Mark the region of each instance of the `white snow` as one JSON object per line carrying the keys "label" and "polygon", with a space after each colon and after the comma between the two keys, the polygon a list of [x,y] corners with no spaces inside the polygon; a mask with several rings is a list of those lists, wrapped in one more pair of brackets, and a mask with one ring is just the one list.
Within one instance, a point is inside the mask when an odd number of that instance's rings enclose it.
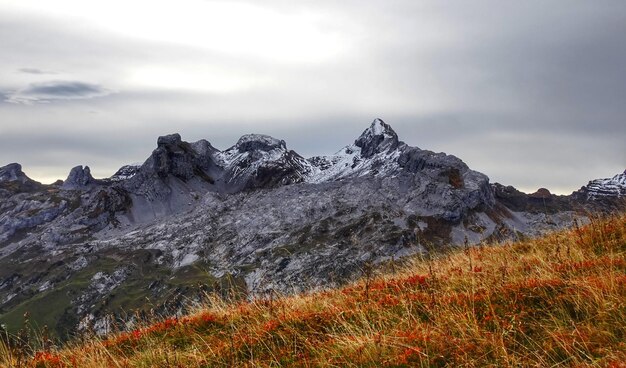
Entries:
{"label": "white snow", "polygon": [[371,126],[363,133],[367,136],[376,136],[383,135],[385,139],[386,138],[393,138],[393,135],[389,133],[389,132],[384,125],[383,127],[383,123],[380,119],[376,119],[372,122]]}
{"label": "white snow", "polygon": [[134,176],[135,176],[138,170],[142,165],[142,163],[133,163],[121,167],[114,175],[110,177],[111,180],[116,181],[120,181],[132,178]]}
{"label": "white snow", "polygon": [[375,163],[381,163],[376,168],[375,177],[386,177],[389,173],[398,169],[398,159],[401,152],[397,150],[379,153],[367,159],[361,158],[361,148],[355,145],[348,145],[332,156],[323,157],[317,158],[325,160],[331,166],[323,170],[314,167],[314,168],[305,180],[310,183],[317,183],[338,180],[349,177],[359,177],[369,175],[373,172]]}
{"label": "white snow", "polygon": [[352,166],[357,159],[360,158],[361,149],[353,144],[345,147],[334,155],[323,157],[330,166],[330,167],[324,170],[316,169],[318,170],[312,170],[311,173],[307,179],[307,182],[316,183],[333,180],[346,176],[353,171]]}
{"label": "white snow", "polygon": [[611,178],[601,179],[597,179],[592,181],[587,185],[588,193],[589,198],[605,196],[626,196],[626,170],[624,173],[616,175]]}
{"label": "white snow", "polygon": [[[231,172],[231,181],[236,180],[247,175],[255,175],[255,172],[261,167],[274,164],[281,165],[289,160],[289,151],[284,147],[284,142],[270,136],[260,135],[246,135],[241,138],[235,146],[221,152],[217,152],[214,156],[216,163]],[[261,142],[268,145],[272,148],[268,151],[262,149],[258,150],[242,152],[239,151],[239,146],[244,143],[252,141]],[[298,171],[307,175],[312,172],[318,170],[310,162],[304,159],[300,159],[297,164],[301,165],[299,166]]]}
{"label": "white snow", "polygon": [[246,134],[241,137],[238,141],[236,146],[242,145],[241,144],[254,141],[263,143],[272,146],[280,146],[282,142],[281,140],[275,138],[268,135],[258,134]]}
{"label": "white snow", "polygon": [[372,124],[372,129],[373,135],[381,135],[383,134],[385,129],[384,128],[380,119],[375,119],[373,123]]}

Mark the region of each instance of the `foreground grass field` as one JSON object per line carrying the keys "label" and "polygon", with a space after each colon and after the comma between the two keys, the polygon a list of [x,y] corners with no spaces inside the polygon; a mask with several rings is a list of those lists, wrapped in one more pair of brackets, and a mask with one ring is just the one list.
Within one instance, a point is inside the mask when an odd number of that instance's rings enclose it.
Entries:
{"label": "foreground grass field", "polygon": [[211,306],[183,318],[160,320],[125,333],[73,343],[59,350],[49,348],[24,357],[18,350],[0,346],[0,365],[31,367],[222,367],[290,366],[305,367],[328,366],[388,367],[493,366],[511,367],[526,366],[540,367],[575,366],[626,367],[626,218],[622,216],[593,222],[585,226],[536,239],[490,247],[476,247],[455,250],[431,259],[416,259],[401,268],[367,276],[357,283],[335,290],[248,302],[226,303],[217,299],[210,301]]}

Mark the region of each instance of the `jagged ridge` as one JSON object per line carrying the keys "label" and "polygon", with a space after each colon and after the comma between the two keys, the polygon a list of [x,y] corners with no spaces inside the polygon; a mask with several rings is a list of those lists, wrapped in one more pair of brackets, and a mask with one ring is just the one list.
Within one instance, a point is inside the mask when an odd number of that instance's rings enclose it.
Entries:
{"label": "jagged ridge", "polygon": [[594,200],[593,199],[605,197],[626,196],[626,169],[624,173],[613,176],[612,178],[598,179],[590,181],[587,185],[581,188],[576,194],[588,199]]}
{"label": "jagged ridge", "polygon": [[[245,135],[233,146],[221,152],[205,140],[189,143],[176,134],[159,137],[156,148],[143,164],[125,166],[109,179],[93,179],[88,167],[76,166],[62,185],[43,186],[27,178],[15,164],[0,169],[0,238],[0,321],[12,321],[27,309],[46,303],[62,307],[47,312],[45,321],[60,335],[79,326],[100,328],[109,305],[127,309],[143,307],[145,296],[157,304],[166,302],[168,293],[191,295],[197,282],[212,285],[228,285],[256,294],[272,290],[291,291],[337,284],[357,275],[365,263],[375,263],[425,251],[434,247],[516,237],[520,233],[532,234],[569,225],[577,215],[573,200],[556,198],[544,192],[537,198],[489,184],[487,176],[472,170],[457,157],[412,147],[400,141],[390,125],[377,118],[355,141],[334,155],[306,159],[287,147],[285,141],[258,134]],[[551,212],[540,211],[548,201],[567,204]],[[29,290],[38,290],[41,295],[35,299]],[[125,294],[136,295],[130,300],[124,299]]]}

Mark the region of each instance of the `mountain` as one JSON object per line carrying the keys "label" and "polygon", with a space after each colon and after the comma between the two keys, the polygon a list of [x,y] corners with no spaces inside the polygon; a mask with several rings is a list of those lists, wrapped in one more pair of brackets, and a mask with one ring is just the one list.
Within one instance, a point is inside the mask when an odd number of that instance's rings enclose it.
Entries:
{"label": "mountain", "polygon": [[606,198],[626,196],[626,169],[624,173],[613,176],[612,178],[598,179],[590,181],[587,185],[582,187],[579,191],[574,193],[583,199],[590,200]]}
{"label": "mountain", "polygon": [[178,133],[157,138],[157,146],[144,163],[124,166],[109,179],[93,179],[88,167],[75,166],[62,184],[42,185],[27,178],[17,163],[0,168],[0,321],[16,328],[26,310],[62,338],[77,330],[105,331],[107,314],[123,318],[126,311],[156,308],[165,314],[174,313],[207,290],[252,295],[330,287],[358,277],[368,266],[450,246],[516,238],[569,226],[592,210],[600,210],[620,201],[621,193],[607,195],[602,203],[578,196],[554,196],[545,189],[529,195],[503,185],[490,183],[487,175],[471,170],[459,157],[412,147],[401,141],[389,125],[377,118],[356,140],[333,155],[305,158],[287,147],[286,141],[259,134],[248,134],[222,152],[205,140],[188,143]]}

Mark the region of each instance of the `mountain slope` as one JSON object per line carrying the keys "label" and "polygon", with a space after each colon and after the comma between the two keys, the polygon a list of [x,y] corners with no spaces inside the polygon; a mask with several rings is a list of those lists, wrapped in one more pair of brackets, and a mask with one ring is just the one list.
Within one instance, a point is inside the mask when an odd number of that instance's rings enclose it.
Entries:
{"label": "mountain slope", "polygon": [[[75,343],[58,351],[50,350],[37,353],[32,364],[65,364],[84,367],[117,366],[137,367],[171,365],[190,367],[223,366],[379,366],[402,367],[427,366],[534,366],[621,367],[626,359],[626,347],[622,341],[626,331],[626,311],[623,307],[626,290],[626,218],[622,215],[572,230],[559,232],[533,240],[510,243],[497,247],[478,247],[457,251],[432,259],[414,258],[404,267],[389,265],[378,273],[368,273],[359,281],[338,289],[286,297],[269,297],[247,301],[224,302],[217,294],[208,300],[209,306],[197,310],[194,314],[156,321],[135,320],[131,331],[111,335],[103,341],[95,339]],[[12,364],[7,356],[3,364]]]}

